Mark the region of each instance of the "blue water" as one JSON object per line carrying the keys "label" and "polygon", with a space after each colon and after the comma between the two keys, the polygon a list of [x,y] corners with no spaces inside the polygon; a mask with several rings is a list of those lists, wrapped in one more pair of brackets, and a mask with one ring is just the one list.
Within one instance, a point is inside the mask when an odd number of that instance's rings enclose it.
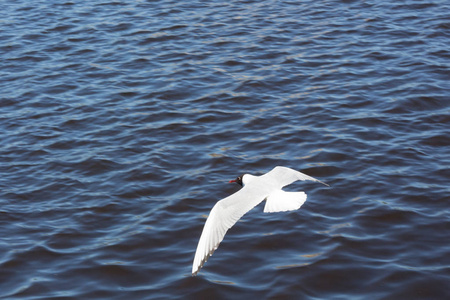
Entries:
{"label": "blue water", "polygon": [[[0,165],[0,299],[449,299],[450,265],[449,233],[450,131],[450,6],[448,1],[127,1],[0,1]],[[330,184],[331,188],[309,182],[297,182],[287,189],[307,192],[308,200],[299,211],[264,214],[260,205],[248,213],[228,232],[220,246],[196,277],[191,276],[192,260],[206,217],[214,204],[240,188],[227,182],[244,173],[263,174],[277,165],[289,166]]]}

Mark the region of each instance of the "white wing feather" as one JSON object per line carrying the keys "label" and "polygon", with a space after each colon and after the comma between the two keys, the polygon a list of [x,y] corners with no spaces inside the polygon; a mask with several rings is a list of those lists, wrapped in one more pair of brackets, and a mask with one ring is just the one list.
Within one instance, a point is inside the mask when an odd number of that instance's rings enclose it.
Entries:
{"label": "white wing feather", "polygon": [[309,180],[321,183],[329,187],[329,185],[317,179],[297,171],[290,168],[281,166],[277,166],[269,172],[261,176],[261,179],[266,179],[271,182],[278,185],[279,189],[292,183],[299,180],[306,181],[304,180]]}
{"label": "white wing feather", "polygon": [[266,198],[268,192],[263,190],[258,190],[254,187],[246,186],[237,192],[217,202],[211,211],[207,219],[200,238],[194,258],[192,270],[192,275],[196,275],[197,273],[206,261],[213,253],[223,239],[227,231],[246,213]]}

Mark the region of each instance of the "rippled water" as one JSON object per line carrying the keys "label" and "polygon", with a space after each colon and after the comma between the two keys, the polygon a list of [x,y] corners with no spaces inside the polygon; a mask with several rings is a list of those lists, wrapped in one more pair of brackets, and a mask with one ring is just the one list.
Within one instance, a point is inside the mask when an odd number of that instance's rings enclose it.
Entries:
{"label": "rippled water", "polygon": [[[0,1],[3,15],[0,21],[0,144],[0,297],[11,299],[305,299],[449,299],[450,263],[449,167],[450,101],[449,40],[450,36],[449,5],[447,1],[114,1],[18,1]],[[308,200],[300,211],[264,215],[259,205],[234,226],[196,278],[190,275],[194,253],[207,214],[215,202],[239,189],[227,181],[243,173],[263,174],[278,164],[294,168],[329,183],[331,188],[301,181],[288,189],[307,191]]]}

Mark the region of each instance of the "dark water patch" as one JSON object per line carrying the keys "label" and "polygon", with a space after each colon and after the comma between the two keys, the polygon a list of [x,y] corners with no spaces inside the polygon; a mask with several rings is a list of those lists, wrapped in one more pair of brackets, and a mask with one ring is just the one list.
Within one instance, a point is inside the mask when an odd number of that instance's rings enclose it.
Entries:
{"label": "dark water patch", "polygon": [[445,147],[450,145],[450,140],[449,142],[448,134],[444,134],[446,135],[437,135],[429,137],[422,141],[423,144],[426,145],[436,147]]}

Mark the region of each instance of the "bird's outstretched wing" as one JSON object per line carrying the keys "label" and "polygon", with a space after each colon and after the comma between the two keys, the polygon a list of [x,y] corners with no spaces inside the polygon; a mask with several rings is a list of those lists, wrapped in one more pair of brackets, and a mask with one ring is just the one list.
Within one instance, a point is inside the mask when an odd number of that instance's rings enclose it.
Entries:
{"label": "bird's outstretched wing", "polygon": [[306,181],[304,180],[309,180],[321,183],[329,187],[329,185],[319,180],[290,168],[281,166],[277,166],[269,172],[261,176],[261,179],[265,179],[268,181],[278,185],[278,188],[282,189],[281,188],[299,180]]}
{"label": "bird's outstretched wing", "polygon": [[203,265],[218,247],[220,243],[223,239],[227,231],[246,213],[266,198],[268,193],[263,189],[258,189],[254,187],[245,186],[237,192],[217,202],[212,209],[206,221],[198,244],[193,263],[192,271],[192,275],[195,276]]}

